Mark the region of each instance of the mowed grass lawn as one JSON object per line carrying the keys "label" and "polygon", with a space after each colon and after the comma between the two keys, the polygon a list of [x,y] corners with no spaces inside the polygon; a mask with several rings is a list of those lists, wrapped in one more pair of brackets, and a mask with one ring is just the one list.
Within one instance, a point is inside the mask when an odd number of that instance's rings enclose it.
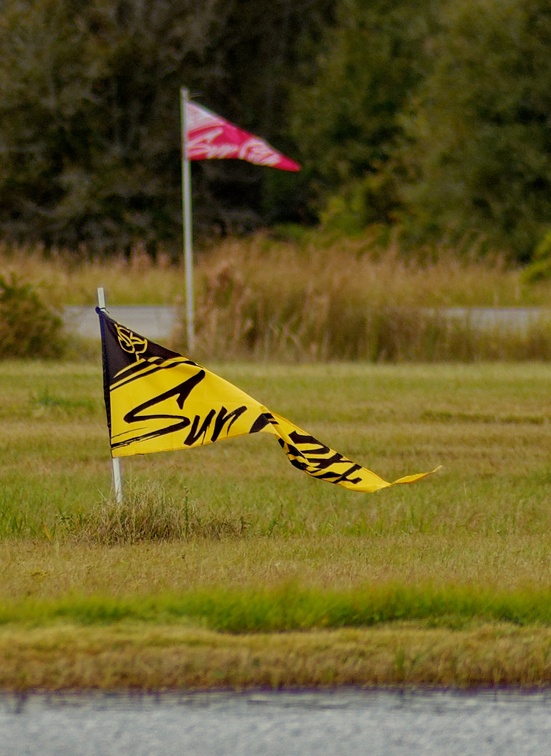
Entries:
{"label": "mowed grass lawn", "polygon": [[206,365],[324,442],[389,480],[442,465],[440,472],[414,484],[363,495],[312,479],[292,467],[271,436],[244,437],[189,451],[123,459],[122,470],[129,506],[160,502],[184,521],[179,537],[163,540],[141,536],[110,542],[95,525],[94,514],[109,510],[111,475],[99,350],[97,364],[3,362],[0,372],[0,688],[216,688],[403,684],[544,686],[551,683],[551,364],[391,365],[355,364],[298,365],[240,364]]}

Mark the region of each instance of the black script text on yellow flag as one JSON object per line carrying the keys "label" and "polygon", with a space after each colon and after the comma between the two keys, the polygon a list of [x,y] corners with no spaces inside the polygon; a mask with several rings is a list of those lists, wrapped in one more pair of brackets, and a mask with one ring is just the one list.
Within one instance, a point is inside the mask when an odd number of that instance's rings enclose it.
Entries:
{"label": "black script text on yellow flag", "polygon": [[262,432],[274,434],[293,466],[310,475],[355,491],[371,492],[400,483],[411,483],[431,473],[410,475],[390,483],[325,445],[286,419],[270,411],[256,400],[232,384],[190,360],[147,339],[113,320],[97,307],[101,327],[104,377],[104,392],[112,455],[118,457],[181,449],[208,444],[222,439]]}

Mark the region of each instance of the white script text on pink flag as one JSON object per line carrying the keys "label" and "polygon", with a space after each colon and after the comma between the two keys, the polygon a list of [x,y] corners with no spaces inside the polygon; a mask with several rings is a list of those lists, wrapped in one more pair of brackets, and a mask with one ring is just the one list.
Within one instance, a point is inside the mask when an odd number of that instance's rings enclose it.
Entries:
{"label": "white script text on pink flag", "polygon": [[288,171],[299,171],[301,166],[276,150],[261,138],[243,130],[221,117],[205,108],[189,101],[186,106],[186,132],[187,156],[189,160],[226,159],[240,159],[252,163]]}

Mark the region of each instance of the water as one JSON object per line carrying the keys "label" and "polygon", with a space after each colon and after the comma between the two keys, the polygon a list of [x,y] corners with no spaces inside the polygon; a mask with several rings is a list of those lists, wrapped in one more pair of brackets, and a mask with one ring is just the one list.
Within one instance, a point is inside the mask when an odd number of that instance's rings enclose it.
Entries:
{"label": "water", "polygon": [[340,754],[445,754],[449,756],[551,754],[551,691],[527,694],[507,691],[470,693],[406,691],[402,692],[345,690],[337,692],[165,694],[153,695],[93,694],[34,694],[26,697],[0,696],[0,756],[71,754],[81,756],[127,754],[138,756],[190,754],[249,756],[254,754],[296,756]]}

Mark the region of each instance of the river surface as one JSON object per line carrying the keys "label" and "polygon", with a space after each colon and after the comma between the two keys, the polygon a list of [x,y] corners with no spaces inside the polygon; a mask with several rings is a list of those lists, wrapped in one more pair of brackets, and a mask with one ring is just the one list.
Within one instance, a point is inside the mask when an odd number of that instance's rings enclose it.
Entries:
{"label": "river surface", "polygon": [[0,756],[50,755],[101,756],[119,755],[150,756],[194,755],[269,756],[325,756],[331,754],[421,754],[517,756],[527,754],[542,755],[551,754],[551,691],[523,693],[506,690],[489,692],[461,693],[446,691],[376,691],[341,690],[333,692],[268,693],[127,694],[33,694],[26,696],[0,695]]}

